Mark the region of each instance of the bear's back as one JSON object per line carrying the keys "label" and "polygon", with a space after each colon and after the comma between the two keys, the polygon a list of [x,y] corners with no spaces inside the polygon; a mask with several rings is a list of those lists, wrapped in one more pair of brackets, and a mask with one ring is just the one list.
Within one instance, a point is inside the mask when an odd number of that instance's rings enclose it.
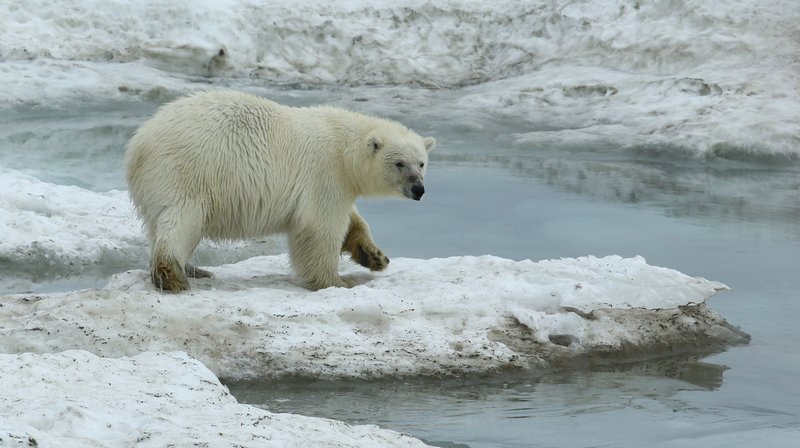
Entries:
{"label": "bear's back", "polygon": [[252,95],[227,91],[210,91],[187,96],[164,106],[136,132],[130,143],[126,157],[126,169],[131,196],[144,219],[154,224],[160,210],[178,203],[190,201],[206,215],[205,236],[221,239],[236,239],[283,231],[290,223],[309,185],[315,185],[314,179],[319,177],[315,167],[321,164],[316,155],[301,154],[314,138],[304,133],[293,116],[295,109]]}

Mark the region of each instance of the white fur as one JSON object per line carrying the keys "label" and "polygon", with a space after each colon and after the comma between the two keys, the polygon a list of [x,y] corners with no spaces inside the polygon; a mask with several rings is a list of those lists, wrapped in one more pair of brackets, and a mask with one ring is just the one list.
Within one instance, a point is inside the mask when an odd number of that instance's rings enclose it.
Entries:
{"label": "white fur", "polygon": [[[402,196],[415,175],[421,181],[425,174],[428,153],[436,142],[431,138],[423,138],[398,123],[331,107],[292,108],[258,97],[233,91],[210,91],[195,94],[165,105],[134,134],[126,154],[126,171],[131,197],[148,231],[154,261],[161,254],[176,260],[182,270],[201,238],[222,239],[241,239],[288,232],[291,258],[298,275],[313,288],[345,285],[338,273],[339,254],[357,196]],[[396,167],[397,162],[403,162],[405,171]]]}

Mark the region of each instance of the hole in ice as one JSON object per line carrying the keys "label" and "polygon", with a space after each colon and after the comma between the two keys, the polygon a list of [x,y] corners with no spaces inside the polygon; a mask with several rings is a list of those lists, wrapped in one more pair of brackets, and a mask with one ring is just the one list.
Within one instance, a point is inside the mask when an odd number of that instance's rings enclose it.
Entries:
{"label": "hole in ice", "polygon": [[616,87],[601,85],[576,85],[578,86],[564,87],[562,89],[564,96],[574,98],[583,98],[595,96],[611,96],[616,94],[620,91]]}
{"label": "hole in ice", "polygon": [[571,335],[567,334],[562,334],[560,335],[549,335],[549,340],[554,344],[566,347],[570,346],[574,343],[577,342],[577,338]]}

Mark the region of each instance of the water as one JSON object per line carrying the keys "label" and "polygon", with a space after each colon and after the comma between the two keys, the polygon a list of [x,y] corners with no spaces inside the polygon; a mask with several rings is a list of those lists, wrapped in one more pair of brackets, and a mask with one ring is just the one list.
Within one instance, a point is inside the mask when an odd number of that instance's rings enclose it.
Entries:
{"label": "water", "polygon": [[231,388],[241,401],[258,404],[274,412],[288,411],[335,418],[357,423],[371,423],[409,432],[436,446],[503,447],[645,446],[697,446],[701,431],[719,437],[747,421],[746,431],[760,431],[771,426],[786,426],[786,434],[772,434],[776,441],[782,436],[792,437],[791,430],[797,423],[795,415],[769,409],[747,409],[742,402],[736,405],[745,409],[729,409],[706,400],[705,395],[720,394],[725,367],[715,364],[673,360],[659,365],[641,364],[612,371],[586,371],[540,375],[517,373],[478,378],[438,379],[434,380],[408,379],[363,383],[326,383],[304,382],[261,384],[232,384]]}
{"label": "water", "polygon": [[[305,379],[229,384],[238,399],[277,412],[288,412],[372,424],[407,432],[438,446],[502,447],[553,446],[794,446],[800,435],[800,390],[795,386],[800,364],[797,330],[800,251],[800,204],[796,195],[800,170],[793,163],[717,160],[704,161],[593,147],[518,147],[505,138],[513,128],[491,133],[463,130],[456,123],[411,121],[423,134],[435,130],[439,145],[434,154],[423,201],[361,201],[358,206],[370,223],[377,242],[391,256],[424,258],[486,253],[514,259],[538,259],[594,255],[644,256],[648,262],[726,283],[734,289],[711,300],[714,309],[753,336],[751,344],[701,359],[683,358],[554,372],[508,372],[491,376],[448,378],[399,378],[376,381],[324,381]],[[0,166],[17,169],[56,184],[76,184],[95,191],[124,187],[121,171],[122,150],[129,134],[155,107],[152,103],[123,106],[117,104],[69,113],[14,111],[0,143]],[[113,266],[91,263],[77,272],[61,266],[26,266],[21,261],[6,261],[6,276],[30,275],[27,289],[45,291],[103,285],[107,274],[143,265],[143,254],[118,255]],[[317,92],[296,102],[314,102]],[[264,251],[283,249],[280,242]]]}

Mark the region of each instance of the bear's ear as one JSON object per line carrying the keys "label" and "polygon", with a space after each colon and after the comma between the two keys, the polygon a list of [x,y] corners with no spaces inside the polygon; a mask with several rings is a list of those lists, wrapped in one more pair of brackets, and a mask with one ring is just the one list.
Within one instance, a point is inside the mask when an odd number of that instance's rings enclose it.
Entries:
{"label": "bear's ear", "polygon": [[376,136],[373,136],[369,138],[368,142],[368,146],[370,150],[374,153],[377,153],[384,145],[383,140]]}
{"label": "bear's ear", "polygon": [[432,137],[425,137],[423,141],[424,141],[425,148],[427,152],[430,152],[435,146],[436,142],[434,138]]}

